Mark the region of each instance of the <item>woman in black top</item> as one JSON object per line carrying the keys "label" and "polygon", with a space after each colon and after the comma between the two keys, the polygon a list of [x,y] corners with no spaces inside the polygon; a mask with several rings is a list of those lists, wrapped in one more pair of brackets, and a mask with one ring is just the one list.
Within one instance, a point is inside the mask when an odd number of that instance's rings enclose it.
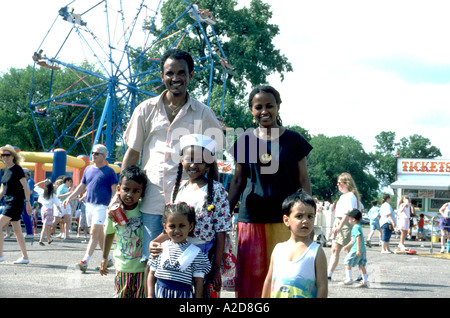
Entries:
{"label": "woman in black top", "polygon": [[[32,210],[30,202],[30,192],[23,169],[19,164],[23,158],[17,154],[17,153],[12,146],[8,145],[0,148],[0,155],[2,160],[6,167],[2,169],[2,174],[0,192],[0,199],[3,198],[5,206],[3,213],[0,217],[0,228],[11,222],[18,243],[23,256],[14,262],[16,264],[27,264],[29,263],[24,236],[23,237],[20,221],[25,202],[27,214],[31,215]],[[4,261],[3,254],[3,246],[4,240],[3,235],[0,235],[0,262]]]}
{"label": "woman in black top", "polygon": [[306,157],[313,148],[299,133],[285,129],[282,125],[278,113],[280,108],[281,100],[278,92],[272,86],[261,86],[254,89],[249,96],[249,108],[258,127],[242,134],[230,150],[236,161],[235,174],[230,186],[229,197],[231,210],[240,199],[241,203],[238,218],[238,233],[237,282],[236,289],[238,298],[254,298],[261,297],[262,289],[270,261],[272,250],[277,243],[285,241],[289,238],[290,232],[282,221],[282,211],[281,206],[284,199],[301,188],[311,195],[310,183],[306,165]]}

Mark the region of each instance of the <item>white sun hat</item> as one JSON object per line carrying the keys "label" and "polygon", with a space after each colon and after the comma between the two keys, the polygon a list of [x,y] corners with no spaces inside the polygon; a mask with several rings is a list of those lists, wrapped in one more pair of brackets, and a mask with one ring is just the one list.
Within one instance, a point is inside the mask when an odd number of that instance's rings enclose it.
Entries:
{"label": "white sun hat", "polygon": [[181,137],[180,140],[180,148],[182,151],[185,147],[192,146],[199,146],[204,148],[208,150],[213,154],[215,153],[216,143],[214,140],[207,136],[199,134],[189,134],[191,135],[186,135]]}

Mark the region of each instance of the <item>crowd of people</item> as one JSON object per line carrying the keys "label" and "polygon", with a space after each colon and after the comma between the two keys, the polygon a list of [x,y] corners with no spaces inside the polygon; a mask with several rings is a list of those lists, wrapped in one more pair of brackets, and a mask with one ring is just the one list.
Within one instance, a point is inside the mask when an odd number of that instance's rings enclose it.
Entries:
{"label": "crowd of people", "polygon": [[[314,220],[319,207],[312,196],[306,158],[313,147],[299,134],[284,127],[279,114],[282,101],[278,90],[268,85],[258,86],[249,94],[248,107],[257,127],[244,133],[227,149],[235,159],[235,171],[228,193],[218,180],[216,154],[227,146],[223,136],[222,128],[212,110],[192,97],[186,89],[194,74],[194,62],[187,52],[172,48],[161,57],[161,78],[167,90],[159,95],[136,106],[124,135],[128,147],[123,159],[121,172],[119,176],[105,163],[109,151],[102,145],[94,145],[92,152],[93,164],[86,169],[79,185],[75,186],[70,178],[62,178],[59,186],[47,179],[33,187],[39,197],[43,223],[40,244],[44,245],[44,237],[50,245],[52,230],[59,221],[62,238],[69,239],[67,218],[72,202],[83,202],[84,214],[80,214],[80,226],[83,215],[90,234],[87,249],[77,266],[84,273],[97,246],[102,250],[100,275],[108,275],[114,259],[115,270],[114,289],[116,297],[197,298],[215,298],[223,285],[224,270],[235,267],[234,277],[236,298],[281,297],[328,297],[328,284],[338,263],[342,249],[349,251],[346,257],[346,284],[352,284],[351,268],[358,265],[362,277],[358,287],[368,287],[365,242],[360,225],[363,209],[357,187],[351,175],[343,172],[336,181],[341,195],[336,204],[331,257],[328,266],[323,248],[313,240]],[[0,218],[0,228],[11,221],[22,253],[18,263],[29,263],[19,220],[25,206],[27,214],[31,216],[30,192],[18,155],[12,148],[2,147],[0,153],[5,165],[0,194],[5,200],[5,209]],[[391,228],[396,222],[389,204],[390,197],[386,196],[380,209],[380,224],[383,246],[388,252]],[[230,231],[237,233],[237,256],[230,252]],[[409,201],[405,198],[397,211],[407,214],[412,212]],[[238,205],[236,227],[232,225],[232,213]],[[3,235],[0,241],[0,263],[3,259]]]}
{"label": "crowd of people", "polygon": [[[364,207],[360,202],[361,212],[365,215],[370,229],[365,242],[366,246],[370,248],[376,244],[381,247],[381,252],[385,254],[390,254],[394,253],[389,247],[389,243],[392,235],[395,235],[400,241],[397,247],[397,251],[404,252],[408,250],[405,246],[405,240],[412,240],[423,241],[428,239],[425,233],[425,215],[416,213],[414,201],[408,195],[404,195],[400,198],[397,208],[393,208],[391,195],[387,193],[382,196],[381,203],[377,200],[371,201],[371,208],[365,213]],[[439,213],[439,225],[441,248],[439,253],[447,253],[447,238],[450,227],[449,214],[449,201],[441,206]],[[318,214],[316,218],[316,225],[323,227],[328,228],[328,223],[321,220],[326,215],[330,218],[334,218],[340,219],[338,206],[327,201],[323,202],[316,199],[318,206]],[[323,233],[326,240],[337,240],[334,236]],[[378,236],[378,244],[372,241]],[[417,229],[415,235],[413,235],[413,229]]]}

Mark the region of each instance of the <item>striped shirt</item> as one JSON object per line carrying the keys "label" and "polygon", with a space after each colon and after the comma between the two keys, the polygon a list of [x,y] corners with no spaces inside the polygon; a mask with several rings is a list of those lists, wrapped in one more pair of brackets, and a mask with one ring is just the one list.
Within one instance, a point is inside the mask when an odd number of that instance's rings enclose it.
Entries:
{"label": "striped shirt", "polygon": [[[163,252],[156,258],[152,259],[150,266],[150,270],[155,272],[155,276],[160,279],[170,280],[192,285],[193,277],[198,277],[202,278],[211,270],[211,265],[206,255],[200,251],[184,270],[178,261],[188,247],[192,245],[190,242],[179,243],[175,243],[171,241],[166,241],[163,245]],[[168,255],[164,253],[170,253]]]}

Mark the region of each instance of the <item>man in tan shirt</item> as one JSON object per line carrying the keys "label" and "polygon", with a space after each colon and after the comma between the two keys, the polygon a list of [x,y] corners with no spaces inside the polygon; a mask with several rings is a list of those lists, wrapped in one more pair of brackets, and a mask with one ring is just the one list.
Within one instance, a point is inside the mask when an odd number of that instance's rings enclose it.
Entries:
{"label": "man in tan shirt", "polygon": [[149,243],[163,231],[162,222],[162,216],[165,206],[170,200],[180,160],[179,140],[181,136],[191,134],[202,134],[207,135],[215,140],[219,146],[219,150],[225,146],[225,138],[220,125],[213,111],[208,107],[190,96],[187,91],[187,87],[194,74],[194,63],[192,57],[186,52],[176,49],[171,49],[165,53],[161,59],[161,77],[166,89],[161,95],[147,100],[136,107],[124,135],[128,148],[124,157],[122,169],[128,166],[138,164],[142,152],[142,167],[148,176],[149,182],[141,206],[144,226],[143,254],[141,262],[149,259]]}

